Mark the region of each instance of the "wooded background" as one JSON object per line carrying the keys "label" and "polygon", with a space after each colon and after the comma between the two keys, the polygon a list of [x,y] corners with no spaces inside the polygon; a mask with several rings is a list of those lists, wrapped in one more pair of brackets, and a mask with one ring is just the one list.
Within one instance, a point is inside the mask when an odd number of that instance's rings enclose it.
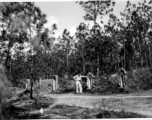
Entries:
{"label": "wooded background", "polygon": [[[119,18],[111,12],[114,10],[115,1],[111,0],[101,0],[99,1],[85,1],[75,2],[78,4],[85,10],[85,15],[83,19],[93,21],[94,23],[93,27],[90,28],[88,24],[80,23],[74,36],[70,36],[69,30],[65,29],[62,35],[57,38],[53,37],[54,33],[58,26],[55,24],[49,29],[44,28],[43,25],[47,22],[45,13],[44,15],[38,7],[37,8],[33,2],[6,2],[0,3],[0,47],[0,61],[6,66],[7,70],[8,79],[14,83],[22,82],[23,80],[28,78],[33,79],[38,79],[39,77],[47,79],[55,74],[60,76],[58,77],[63,77],[66,75],[69,77],[81,72],[84,76],[90,71],[98,77],[104,73],[109,74],[117,72],[120,67],[124,67],[128,71],[133,69],[144,68],[151,68],[152,62],[152,21],[152,0],[140,2],[136,5],[128,1],[124,10],[120,13],[121,17]],[[96,23],[98,17],[102,17],[108,14],[110,19],[109,18],[108,24],[104,25],[101,18],[101,24]],[[25,51],[26,46],[27,44],[29,49]],[[54,41],[58,41],[55,45]],[[32,35],[34,31],[36,34]]]}

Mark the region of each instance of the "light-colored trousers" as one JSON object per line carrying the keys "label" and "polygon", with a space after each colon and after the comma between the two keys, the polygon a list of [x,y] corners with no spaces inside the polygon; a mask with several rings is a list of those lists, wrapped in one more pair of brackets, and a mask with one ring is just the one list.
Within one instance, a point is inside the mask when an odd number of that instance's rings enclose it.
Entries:
{"label": "light-colored trousers", "polygon": [[76,93],[82,93],[82,86],[80,81],[76,81]]}

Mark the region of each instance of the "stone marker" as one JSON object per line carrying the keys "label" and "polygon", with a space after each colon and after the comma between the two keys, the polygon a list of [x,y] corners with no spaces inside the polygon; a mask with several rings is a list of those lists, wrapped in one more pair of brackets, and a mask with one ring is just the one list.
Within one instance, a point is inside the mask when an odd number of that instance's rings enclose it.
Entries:
{"label": "stone marker", "polygon": [[93,74],[94,73],[89,72],[87,75],[88,79],[89,77],[88,83],[89,89],[91,89],[93,82],[93,81],[95,77]]}
{"label": "stone marker", "polygon": [[26,90],[30,90],[30,79],[26,79]]}
{"label": "stone marker", "polygon": [[58,87],[58,75],[53,75],[53,91],[57,91]]}

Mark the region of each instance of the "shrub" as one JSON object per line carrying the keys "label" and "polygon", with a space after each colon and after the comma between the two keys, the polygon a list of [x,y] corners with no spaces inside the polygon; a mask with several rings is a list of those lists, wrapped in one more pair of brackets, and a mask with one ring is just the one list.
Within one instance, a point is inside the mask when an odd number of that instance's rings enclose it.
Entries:
{"label": "shrub", "polygon": [[131,91],[135,91],[148,90],[152,88],[152,82],[151,78],[152,80],[152,75],[150,71],[148,70],[134,70],[129,72],[128,71],[128,76],[126,81],[125,81],[127,85],[129,90]]}
{"label": "shrub", "polygon": [[92,87],[91,92],[93,93],[108,94],[115,93],[119,93],[120,91],[118,84],[114,83],[113,84],[110,80],[103,78],[98,78],[100,79],[95,79],[95,81]]}
{"label": "shrub", "polygon": [[70,80],[63,78],[59,78],[59,91],[62,92],[74,92],[75,90],[75,82],[71,76],[69,79]]}

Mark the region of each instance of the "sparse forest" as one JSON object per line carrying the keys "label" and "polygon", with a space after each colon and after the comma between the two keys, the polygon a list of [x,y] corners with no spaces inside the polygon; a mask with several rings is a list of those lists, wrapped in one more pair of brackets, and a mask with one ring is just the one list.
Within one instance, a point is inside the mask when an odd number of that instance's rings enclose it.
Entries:
{"label": "sparse forest", "polygon": [[[57,38],[52,37],[57,27],[55,24],[49,29],[43,28],[43,26],[46,22],[46,15],[42,13],[40,9],[33,4],[35,3],[1,3],[1,62],[6,66],[8,74],[9,79],[14,82],[18,79],[20,80],[31,76],[31,71],[34,75],[32,76],[36,77],[49,78],[51,75],[56,74],[62,77],[66,74],[67,75],[73,75],[78,72],[82,71],[85,76],[89,71],[97,75],[102,75],[104,72],[109,74],[113,72],[117,72],[119,67],[122,66],[128,70],[140,68],[151,68],[151,55],[152,57],[151,50],[151,38],[152,34],[151,27],[151,13],[152,15],[151,1],[147,2],[145,1],[136,5],[128,1],[125,10],[121,12],[121,18],[117,18],[112,12],[113,11],[115,2],[109,0],[106,2],[102,1],[86,2],[81,2],[75,3],[81,5],[86,12],[84,19],[89,20],[94,22],[93,28],[89,28],[89,25],[84,23],[80,23],[74,36],[70,36],[69,31],[65,29],[62,35]],[[102,25],[102,16],[109,14],[109,20],[107,25]],[[96,23],[97,17],[101,17],[101,24]],[[55,39],[59,43],[54,44]],[[29,48],[27,51],[23,50],[27,47]],[[35,35],[32,34],[35,32]]]}
{"label": "sparse forest", "polygon": [[[152,65],[152,0],[145,0],[137,4],[133,4],[127,0],[125,10],[120,12],[120,16],[119,18],[112,12],[115,8],[115,0],[102,0],[98,1],[81,1],[74,3],[79,5],[84,9],[85,13],[84,20],[93,22],[93,27],[85,23],[81,23],[77,26],[77,30],[74,36],[71,36],[69,30],[65,29],[62,34],[62,35],[57,38],[54,37],[55,32],[59,27],[54,23],[51,28],[44,28],[44,26],[47,22],[46,15],[32,2],[1,2],[0,5],[0,64],[3,64],[4,68],[0,66],[0,113],[1,116],[1,100],[5,98],[1,91],[5,90],[5,81],[11,84],[8,85],[23,88],[25,88],[25,80],[30,78],[32,82],[31,86],[30,97],[33,98],[33,91],[32,89],[34,82],[40,78],[45,79],[50,79],[54,75],[58,75],[62,79],[62,83],[71,79],[75,75],[79,73],[85,75],[89,72],[92,72],[98,80],[98,82],[94,84],[94,90],[97,91],[103,92],[110,88],[111,83],[108,83],[104,80],[100,80],[102,76],[108,76],[114,73],[118,72],[119,68],[122,67],[126,69],[130,76],[128,76],[130,83],[126,83],[130,88],[134,86],[134,89],[138,90],[143,87],[143,90],[152,88],[152,82],[149,81],[152,77],[151,73]],[[134,70],[147,70],[151,76],[148,78],[140,78],[141,83],[134,83],[130,80],[133,80],[132,76]],[[107,24],[103,24],[103,17],[106,15],[110,16]],[[108,88],[104,90],[100,88],[103,84],[104,83]],[[116,89],[113,84],[111,89]],[[96,22],[100,17],[100,23]],[[147,84],[144,86],[144,81]],[[137,84],[139,84],[137,89]]]}

